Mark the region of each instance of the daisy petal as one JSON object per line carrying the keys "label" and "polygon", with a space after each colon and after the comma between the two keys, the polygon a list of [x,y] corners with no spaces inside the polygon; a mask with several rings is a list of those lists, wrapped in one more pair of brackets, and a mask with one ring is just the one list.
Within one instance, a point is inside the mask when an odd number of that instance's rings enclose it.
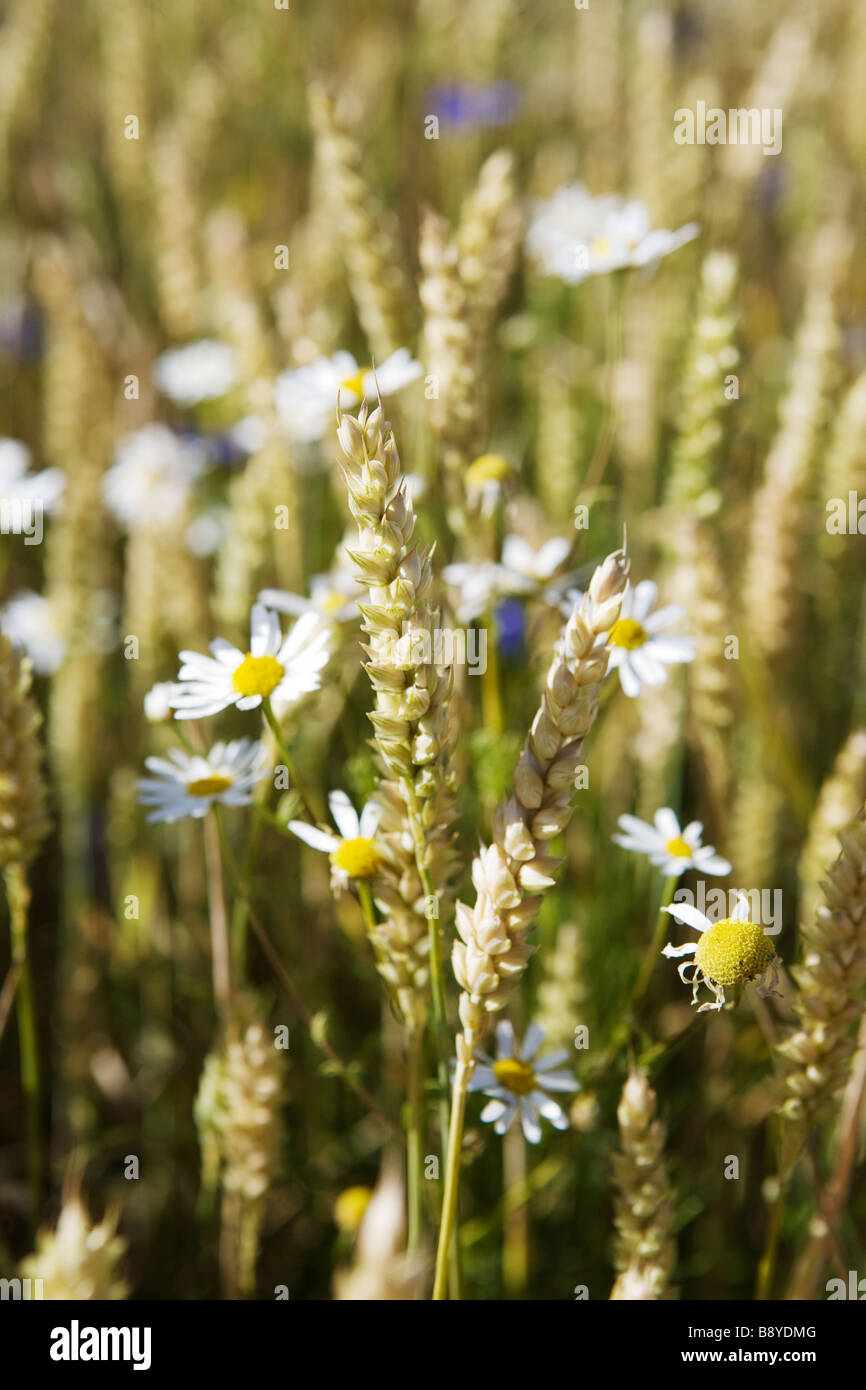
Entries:
{"label": "daisy petal", "polygon": [[499,1021],[496,1027],[497,1053],[498,1060],[505,1060],[514,1057],[514,1028],[508,1019]]}
{"label": "daisy petal", "polygon": [[536,1053],[544,1040],[545,1034],[543,1029],[537,1022],[533,1021],[526,1031],[520,1051],[520,1060],[529,1061]]}
{"label": "daisy petal", "polygon": [[360,832],[359,821],[357,814],[347,794],[341,790],[333,790],[328,797],[328,805],[334,821],[343,839],[350,839],[357,838]]}
{"label": "daisy petal", "polygon": [[313,826],[301,821],[289,821],[288,827],[295,835],[311,847],[320,851],[331,853],[339,848],[340,842],[338,838]]}
{"label": "daisy petal", "polygon": [[673,904],[663,907],[661,910],[673,916],[678,920],[692,927],[699,932],[705,932],[712,924],[705,915],[689,904],[674,902]]}

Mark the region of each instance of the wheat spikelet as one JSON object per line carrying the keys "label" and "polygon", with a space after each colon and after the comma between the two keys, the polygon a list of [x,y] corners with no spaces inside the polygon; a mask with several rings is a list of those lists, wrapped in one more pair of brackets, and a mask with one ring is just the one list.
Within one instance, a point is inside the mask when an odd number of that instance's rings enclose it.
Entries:
{"label": "wheat spikelet", "polygon": [[801,924],[803,944],[801,963],[791,969],[799,990],[794,1002],[800,1025],[777,1048],[789,1067],[785,1082],[788,1097],[783,1106],[784,1114],[813,1124],[828,1112],[846,1080],[850,1059],[856,1045],[852,1030],[863,1010],[862,988],[866,975],[866,821],[862,809],[853,827],[838,837],[843,850],[827,871],[822,887],[826,902],[818,907],[814,918]]}
{"label": "wheat spikelet", "polygon": [[32,95],[38,86],[47,55],[55,9],[55,0],[15,0],[6,13],[0,39],[0,182],[5,185],[11,144],[20,127],[32,119]]}
{"label": "wheat spikelet", "polygon": [[[338,432],[350,509],[358,524],[357,546],[347,551],[356,568],[356,579],[368,588],[369,602],[361,605],[369,659],[366,669],[375,693],[375,710],[370,714],[379,755],[388,775],[380,790],[384,842],[389,851],[375,885],[376,899],[385,915],[374,936],[383,976],[398,994],[403,1017],[417,1026],[425,1011],[420,990],[426,978],[427,912],[440,910],[439,895],[446,891],[454,860],[450,847],[450,825],[453,818],[452,778],[447,765],[449,742],[449,704],[453,675],[435,654],[439,617],[427,602],[432,580],[429,550],[412,546],[416,516],[405,486],[394,437],[379,408],[370,413],[363,406],[357,418],[343,415]],[[428,904],[420,875],[428,872],[437,900]]]}
{"label": "wheat spikelet", "polygon": [[199,328],[201,286],[198,241],[199,210],[192,165],[177,123],[172,123],[159,128],[154,138],[151,150],[155,239],[154,269],[161,322],[168,336],[180,340],[194,336]]}
{"label": "wheat spikelet", "polygon": [[[821,492],[826,498],[837,497],[847,498],[848,490],[862,492],[866,483],[866,453],[863,442],[866,431],[866,371],[859,375],[848,389],[838,411],[835,415],[825,457]],[[838,545],[838,541],[825,532],[821,540],[821,548],[829,555]]]}
{"label": "wheat spikelet", "polygon": [[670,147],[671,69],[673,20],[658,8],[641,15],[628,39],[634,59],[631,69],[630,96],[627,106],[628,185],[634,195],[646,203],[654,222],[665,225],[667,192],[672,182],[665,176]]}
{"label": "wheat spikelet", "polygon": [[665,1159],[666,1130],[661,1120],[655,1117],[657,1098],[644,1073],[633,1068],[625,1084],[617,1113],[619,1124],[622,1152],[611,1157],[616,1188],[615,1211],[616,1236],[614,1256],[618,1276],[611,1293],[611,1300],[657,1300],[675,1297],[670,1280],[676,1261],[676,1248],[673,1231],[673,1197]]}
{"label": "wheat spikelet", "polygon": [[351,289],[363,331],[375,358],[382,361],[406,341],[401,327],[403,315],[404,281],[395,220],[371,193],[360,172],[362,156],[357,142],[338,125],[333,103],[323,85],[316,83],[310,89],[311,118],[332,211],[339,227]]}
{"label": "wheat spikelet", "polygon": [[[105,146],[109,171],[124,212],[129,216],[146,216],[148,184],[147,152],[149,145],[150,92],[149,83],[150,11],[133,0],[100,0],[98,10],[102,71],[101,89]],[[129,138],[127,120],[130,115],[138,120],[137,138]]]}
{"label": "wheat spikelet", "polygon": [[827,777],[821,787],[808,825],[806,837],[798,863],[798,877],[800,893],[799,914],[801,920],[812,921],[821,901],[819,881],[826,865],[834,859],[839,834],[851,824],[866,796],[866,728],[852,731],[842,746]]}
{"label": "wheat spikelet", "polygon": [[463,1031],[457,1042],[458,1061],[471,1068],[475,1046],[489,1028],[492,1014],[505,1006],[526,966],[534,948],[526,940],[538,907],[538,895],[553,885],[557,862],[546,853],[549,841],[562,832],[570,819],[575,770],[581,756],[583,740],[595,718],[599,688],[608,668],[607,634],[618,619],[628,566],[617,554],[610,555],[593,573],[587,593],[568,621],[547,678],[541,703],[516,770],[512,795],[495,813],[492,845],[482,849],[473,862],[472,875],[477,897],[474,905],[456,904],[458,939],[453,946],[452,965],[460,990],[459,1013]]}
{"label": "wheat spikelet", "polygon": [[39,735],[42,718],[32,694],[32,674],[29,660],[13,648],[7,636],[0,634],[0,867],[5,873],[12,869],[25,870],[35,857],[48,830],[46,795]]}
{"label": "wheat spikelet", "polygon": [[736,776],[736,794],[730,817],[730,855],[737,881],[758,887],[771,883],[776,861],[778,834],[784,804],[781,791],[775,781],[771,780],[765,761],[765,743],[763,733],[754,724],[748,724],[742,736],[735,760]]}
{"label": "wheat spikelet", "polygon": [[[857,493],[858,500],[866,491],[866,371],[850,386],[834,419],[827,447],[818,501],[819,508],[826,514],[831,500],[844,503],[846,516],[851,492]],[[817,546],[820,563],[818,570],[818,597],[822,618],[829,625],[833,625],[833,634],[841,648],[844,626],[836,622],[839,609],[840,586],[844,585],[845,563],[852,555],[851,547],[857,544],[828,529],[830,517],[820,531]]]}
{"label": "wheat spikelet", "polygon": [[604,191],[621,186],[622,152],[626,147],[621,125],[627,104],[622,100],[624,0],[613,1],[583,16],[590,23],[574,25],[575,57],[573,87],[574,117],[584,135],[585,165],[583,180],[588,186]]}
{"label": "wheat spikelet", "polygon": [[253,998],[247,995],[234,1000],[222,1040],[205,1061],[194,1108],[202,1155],[202,1184],[211,1193],[220,1179],[223,1192],[223,1262],[231,1292],[236,1274],[239,1291],[248,1295],[254,1287],[255,1268],[266,1198],[278,1164],[283,1071],[281,1056]]}
{"label": "wheat spikelet", "polygon": [[[297,488],[287,443],[272,433],[248,460],[242,473],[232,481],[229,491],[229,507],[224,534],[217,557],[214,608],[220,620],[227,625],[242,626],[246,623],[252,600],[266,579],[271,565],[276,568],[279,587],[294,591],[300,587],[302,558],[297,541],[296,519],[298,515]],[[284,516],[289,524],[281,524]]]}
{"label": "wheat spikelet", "polygon": [[240,215],[232,209],[218,209],[205,223],[205,245],[209,274],[208,297],[211,317],[221,337],[235,347],[239,363],[242,382],[252,390],[251,408],[255,405],[256,388],[274,377],[276,364],[262,309],[258,299],[247,230]]}
{"label": "wheat spikelet", "polygon": [[455,237],[459,275],[468,297],[472,326],[479,344],[483,343],[503,299],[516,261],[522,232],[522,217],[514,189],[513,156],[507,150],[499,150],[490,156],[482,166],[475,186],[464,203]]}
{"label": "wheat spikelet", "polygon": [[824,282],[826,275],[810,288],[797,338],[788,389],[780,407],[778,431],[767,459],[763,481],[754,496],[748,552],[743,587],[743,618],[751,643],[766,661],[778,657],[788,646],[793,628],[793,598],[797,591],[794,577],[799,547],[803,496],[818,431],[823,420],[828,381],[837,334],[832,297]]}
{"label": "wheat spikelet", "polygon": [[725,378],[737,366],[739,355],[734,343],[736,320],[734,302],[737,280],[737,266],[734,257],[715,251],[705,258],[701,268],[701,282],[695,324],[685,368],[681,403],[677,419],[677,436],[666,486],[666,501],[673,509],[690,509],[700,502],[712,485],[723,435],[723,415],[726,405],[724,389]]}
{"label": "wheat spikelet", "polygon": [[471,323],[470,297],[461,278],[459,252],[449,236],[446,220],[428,208],[422,218],[419,253],[422,276],[419,293],[424,312],[424,336],[427,371],[437,391],[430,401],[431,422],[441,441],[441,457],[450,522],[454,530],[466,531],[464,473],[478,449],[479,440],[477,359]]}
{"label": "wheat spikelet", "polygon": [[580,1007],[589,994],[586,972],[586,944],[582,928],[575,922],[564,922],[559,926],[552,949],[544,953],[542,978],[539,984],[535,1017],[545,1033],[551,1049],[573,1046],[575,1026],[581,1023]]}
{"label": "wheat spikelet", "polygon": [[583,433],[581,417],[573,386],[577,372],[574,352],[570,344],[557,342],[553,347],[540,349],[537,373],[538,426],[536,449],[535,484],[549,517],[561,524],[571,514],[577,491]]}
{"label": "wheat spikelet", "polygon": [[730,607],[726,576],[716,538],[708,527],[683,528],[683,560],[692,581],[680,591],[688,594],[689,629],[695,638],[695,659],[688,669],[688,688],[687,737],[700,756],[718,824],[724,826],[731,781],[730,733],[736,706],[737,693],[733,661],[726,656],[726,639],[731,636]]}
{"label": "wheat spikelet", "polygon": [[65,1197],[55,1230],[41,1230],[35,1252],[23,1261],[20,1268],[21,1277],[43,1281],[42,1297],[47,1300],[63,1301],[122,1300],[128,1296],[128,1286],[118,1271],[128,1243],[116,1233],[117,1215],[108,1213],[98,1225],[92,1221],[79,1195]]}

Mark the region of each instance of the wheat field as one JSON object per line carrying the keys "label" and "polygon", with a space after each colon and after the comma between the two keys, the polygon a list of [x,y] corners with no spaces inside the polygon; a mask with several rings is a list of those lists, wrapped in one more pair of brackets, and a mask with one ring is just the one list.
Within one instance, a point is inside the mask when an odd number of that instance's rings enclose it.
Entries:
{"label": "wheat field", "polygon": [[57,1300],[828,1300],[846,1297],[866,1236],[866,566],[866,126],[863,119],[866,11],[853,0],[683,0],[374,0],[362,5],[291,0],[8,0],[0,24],[0,1175],[0,1273]]}

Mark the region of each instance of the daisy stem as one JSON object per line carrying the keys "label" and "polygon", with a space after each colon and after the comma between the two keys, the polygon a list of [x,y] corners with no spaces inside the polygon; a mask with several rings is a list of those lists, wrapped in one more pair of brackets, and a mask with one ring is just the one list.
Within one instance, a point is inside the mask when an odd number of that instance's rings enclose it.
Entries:
{"label": "daisy stem", "polygon": [[375,912],[370,885],[366,879],[356,879],[355,884],[358,892],[359,900],[365,920],[365,924],[370,935],[375,934],[376,922]]}
{"label": "daisy stem", "polygon": [[[524,1200],[507,1206],[504,1213],[502,1272],[506,1297],[517,1299],[525,1298],[528,1278],[529,1260],[529,1229],[527,1204]],[[503,1188],[505,1193],[524,1190],[526,1186],[527,1167],[526,1162],[526,1143],[521,1125],[515,1122],[505,1133],[503,1147]]]}
{"label": "daisy stem", "polygon": [[669,915],[663,909],[669,905],[679,877],[675,875],[666,878],[663,884],[660,905],[652,940],[643,960],[630,997],[630,1008],[633,1009],[644,997],[660,954],[665,935],[670,923]]}
{"label": "daisy stem", "polygon": [[280,758],[288,770],[291,782],[309,820],[314,824],[317,818],[311,810],[307,797],[302,787],[295,767],[278,722],[274,714],[269,697],[265,697],[262,702],[262,707],[265,719],[276,743]]}
{"label": "daisy stem", "polygon": [[244,898],[249,921],[263,951],[281,986],[292,1002],[307,1026],[311,1038],[333,1065],[335,1071],[346,1083],[371,1114],[375,1115],[385,1130],[395,1139],[401,1137],[395,1124],[379,1107],[365,1087],[355,1078],[348,1063],[341,1057],[320,1028],[315,1027],[315,1017],[308,1008],[284,967],[276,949],[258,915],[241,879],[226,839],[223,826],[217,815],[217,826],[224,852],[224,861],[231,877],[235,891]]}
{"label": "daisy stem", "polygon": [[214,997],[219,1012],[224,1015],[230,1010],[232,993],[229,932],[223,884],[220,829],[214,815],[208,814],[204,820],[204,841],[211,941],[212,968]]}
{"label": "daisy stem", "polygon": [[446,1297],[450,1252],[455,1233],[464,1125],[468,1086],[474,1063],[458,1060],[455,1069],[445,1170],[445,1182],[434,1280],[433,1301],[443,1301]]}
{"label": "daisy stem", "polygon": [[610,277],[610,301],[607,319],[607,380],[602,421],[593,456],[581,487],[580,500],[591,506],[594,494],[600,484],[608,462],[616,433],[617,417],[615,394],[616,374],[622,355],[626,271],[616,271]]}
{"label": "daisy stem", "polygon": [[487,634],[487,659],[482,676],[482,707],[484,727],[497,735],[501,735],[504,725],[501,691],[500,667],[495,618],[491,612],[484,623]]}

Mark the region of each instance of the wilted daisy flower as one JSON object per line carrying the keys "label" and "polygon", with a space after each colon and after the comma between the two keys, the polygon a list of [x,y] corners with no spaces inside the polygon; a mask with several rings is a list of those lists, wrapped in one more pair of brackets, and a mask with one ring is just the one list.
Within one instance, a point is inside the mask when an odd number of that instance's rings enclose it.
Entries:
{"label": "wilted daisy flower", "polygon": [[154,776],[138,780],[139,802],[152,808],[147,818],[148,822],[173,822],[187,817],[202,818],[214,804],[237,806],[251,803],[254,785],[266,774],[269,765],[267,751],[259,740],[240,739],[227,744],[223,742],[215,744],[206,755],[191,754],[179,749],[170,750],[167,758],[152,756],[145,759],[145,766]]}
{"label": "wilted daisy flower", "polygon": [[561,1131],[568,1128],[568,1118],[548,1091],[573,1092],[580,1088],[571,1072],[556,1070],[570,1059],[567,1050],[559,1050],[542,1059],[535,1058],[545,1036],[544,1030],[534,1021],[528,1028],[521,1048],[516,1053],[514,1031],[510,1022],[503,1020],[496,1027],[497,1056],[495,1060],[480,1052],[476,1054],[479,1060],[469,1084],[470,1091],[480,1090],[492,1098],[481,1113],[482,1122],[493,1123],[496,1134],[504,1134],[518,1113],[527,1142],[538,1143],[541,1138],[540,1115]]}
{"label": "wilted daisy flower", "polygon": [[378,395],[391,396],[419,378],[424,368],[402,347],[376,367],[360,367],[352,354],[341,350],[330,358],[322,357],[307,366],[285,371],[278,376],[275,391],[276,409],[284,428],[292,438],[301,442],[319,440],[332,425],[338,396],[344,409],[350,409],[364,399],[375,402]]}
{"label": "wilted daisy flower", "polygon": [[205,339],[164,353],[156,360],[153,370],[154,381],[162,393],[181,405],[194,406],[206,400],[222,397],[233,387],[238,379],[238,366],[236,353],[231,346],[209,339]]}
{"label": "wilted daisy flower", "polygon": [[243,711],[257,708],[265,698],[278,703],[291,703],[319,687],[321,671],[329,657],[329,630],[314,612],[300,617],[284,639],[276,614],[257,602],[252,609],[250,648],[246,654],[219,637],[209,644],[212,657],[186,650],[180,653],[179,688],[173,700],[177,720],[206,717],[234,705]]}
{"label": "wilted daisy flower", "polygon": [[31,591],[21,591],[8,602],[0,613],[0,631],[6,634],[15,646],[25,651],[30,659],[35,673],[42,675],[51,675],[59,668],[66,650],[66,640],[58,625],[55,609],[49,600]]}
{"label": "wilted daisy flower", "polygon": [[653,263],[695,238],[699,231],[697,224],[690,223],[675,231],[651,228],[648,212],[644,204],[636,200],[626,201],[619,195],[594,196],[582,185],[578,183],[563,186],[549,199],[535,203],[526,241],[527,252],[545,272],[574,285],[591,276],[631,267],[642,267]]}
{"label": "wilted daisy flower", "polygon": [[[675,903],[662,910],[701,933],[699,942],[676,946],[668,943],[661,953],[670,958],[692,955],[694,959],[679,965],[679,974],[684,983],[692,985],[692,1005],[697,1004],[700,985],[706,985],[714,999],[701,1005],[697,1012],[721,1009],[725,1003],[725,988],[755,980],[760,994],[775,994],[778,981],[778,959],[774,946],[761,926],[749,921],[749,900],[742,893],[731,917],[714,923],[694,907],[683,903]],[[690,969],[693,973],[690,978],[685,972]]]}
{"label": "wilted daisy flower", "polygon": [[35,474],[28,474],[31,458],[29,448],[13,438],[3,437],[0,441],[0,500],[7,502],[28,502],[41,507],[44,512],[51,512],[56,508],[61,498],[65,484],[65,477],[61,470],[56,468],[47,469]]}
{"label": "wilted daisy flower", "polygon": [[618,823],[624,833],[612,835],[613,841],[624,848],[646,854],[651,863],[659,867],[667,877],[679,876],[691,867],[709,875],[725,875],[731,872],[731,863],[716,854],[713,846],[701,846],[702,822],[694,821],[681,830],[677,817],[671,808],[665,807],[656,811],[652,825],[632,815],[620,815]]}
{"label": "wilted daisy flower", "polygon": [[328,795],[329,810],[340,835],[296,820],[290,821],[287,828],[312,848],[330,854],[333,878],[336,884],[343,888],[351,880],[372,878],[381,866],[382,854],[374,838],[380,817],[380,809],[375,801],[369,801],[364,807],[359,817],[346,793],[337,789]]}
{"label": "wilted daisy flower", "polygon": [[667,680],[666,665],[693,661],[695,653],[694,639],[688,636],[668,635],[665,630],[684,616],[685,610],[681,605],[669,605],[652,612],[658,593],[657,584],[646,579],[633,588],[629,585],[623,599],[620,618],[610,631],[609,640],[610,647],[609,670],[618,669],[622,691],[629,697],[639,696],[643,685],[661,685]]}
{"label": "wilted daisy flower", "polygon": [[161,526],[175,521],[183,514],[194,483],[204,470],[207,458],[201,445],[185,440],[163,424],[150,424],[120,440],[115,463],[103,477],[103,491],[107,507],[123,526],[133,529],[146,525]]}

